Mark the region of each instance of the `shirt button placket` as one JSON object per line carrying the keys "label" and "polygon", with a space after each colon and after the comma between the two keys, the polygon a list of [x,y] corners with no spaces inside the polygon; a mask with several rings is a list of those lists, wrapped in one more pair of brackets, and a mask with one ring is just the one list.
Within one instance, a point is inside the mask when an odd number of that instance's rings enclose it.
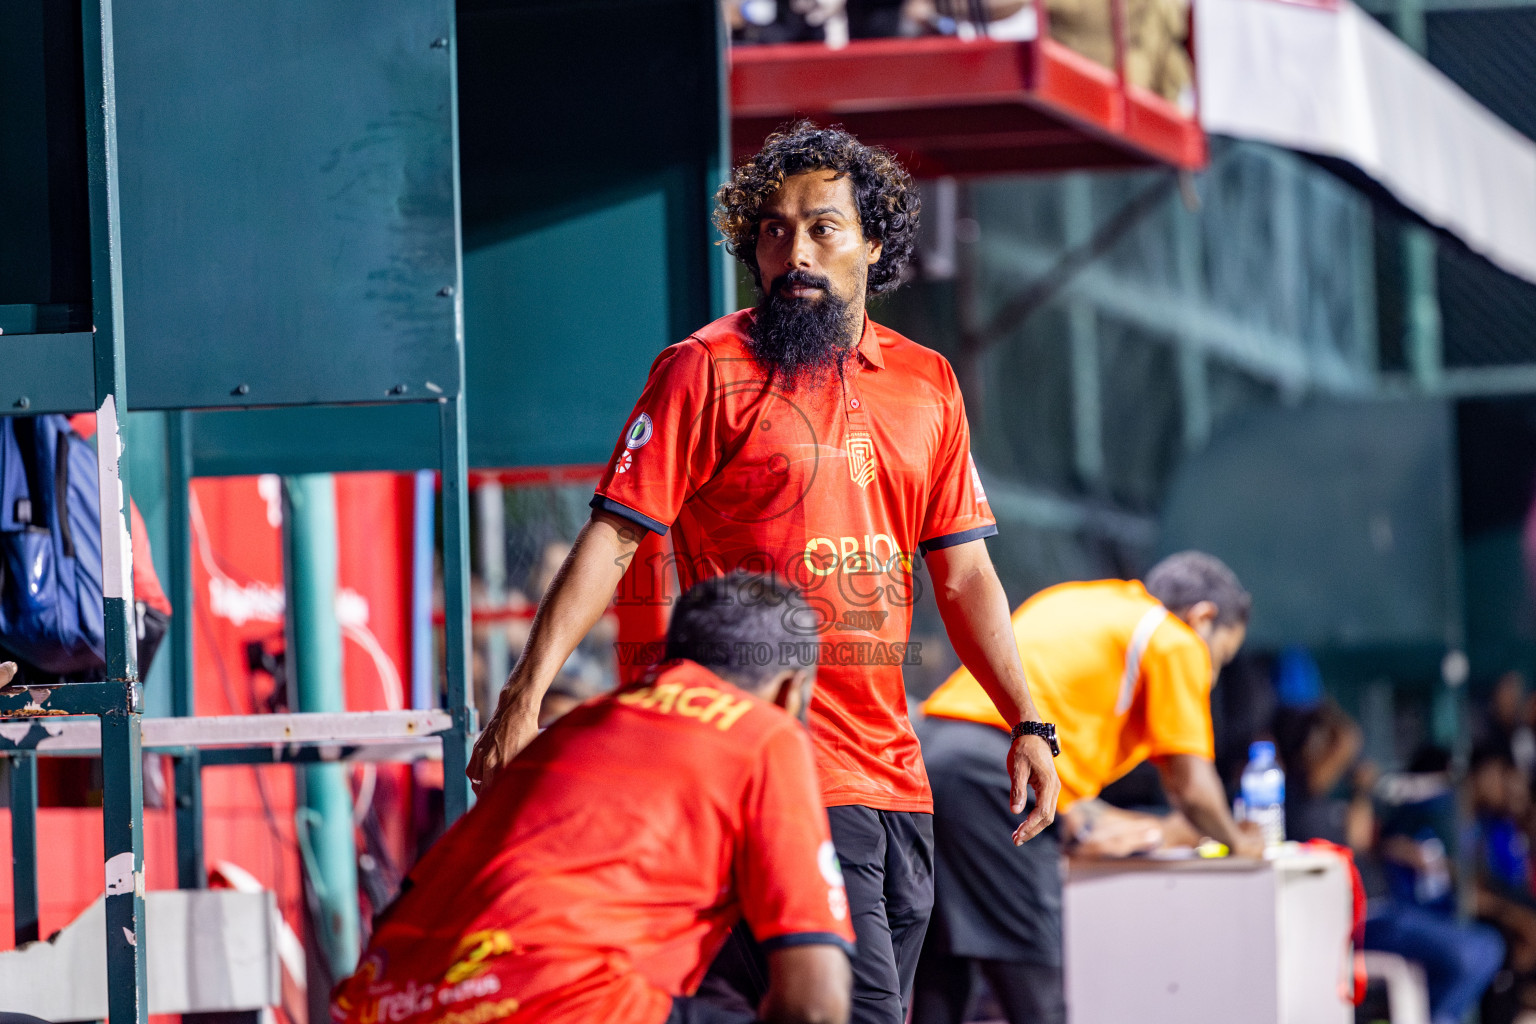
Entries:
{"label": "shirt button placket", "polygon": [[868,424],[866,404],[860,395],[852,377],[844,381],[844,409],[845,419],[851,431],[867,430]]}

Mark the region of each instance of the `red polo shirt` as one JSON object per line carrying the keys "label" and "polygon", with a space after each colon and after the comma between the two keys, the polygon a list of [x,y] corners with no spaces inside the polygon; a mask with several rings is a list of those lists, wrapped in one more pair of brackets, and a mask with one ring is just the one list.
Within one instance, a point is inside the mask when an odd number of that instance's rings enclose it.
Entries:
{"label": "red polo shirt", "polygon": [[[717,321],[659,355],[592,504],[660,534],[671,528],[681,587],[740,568],[778,573],[804,589],[814,613],[790,625],[803,645],[819,644],[820,667],[810,715],[824,802],[829,806],[858,804],[886,810],[931,811],[931,797],[919,747],[908,718],[902,669],[924,655],[909,644],[915,554],[994,535],[997,530],[969,454],[969,432],[957,379],[944,357],[866,319],[864,332],[841,381],[788,393],[769,381],[746,347],[750,310]],[[764,651],[758,656],[780,659],[805,652]]]}
{"label": "red polo shirt", "polygon": [[339,1024],[662,1024],[676,995],[693,993],[735,923],[744,918],[767,950],[798,944],[829,944],[852,949],[847,899],[824,812],[816,803],[815,769],[804,728],[781,709],[739,690],[699,665],[684,661],[666,666],[646,680],[583,704],[554,724],[504,768],[479,803],[430,849],[410,874],[411,886],[383,916],[356,973],[335,989],[330,1016]]}

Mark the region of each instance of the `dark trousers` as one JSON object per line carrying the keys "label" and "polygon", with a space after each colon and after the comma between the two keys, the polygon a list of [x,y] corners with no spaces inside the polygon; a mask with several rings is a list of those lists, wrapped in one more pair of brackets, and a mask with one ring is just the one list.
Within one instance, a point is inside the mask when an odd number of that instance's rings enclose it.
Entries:
{"label": "dark trousers", "polygon": [[1462,921],[1423,908],[1393,902],[1366,921],[1364,948],[1395,953],[1421,965],[1426,974],[1431,1016],[1435,1024],[1458,1021],[1476,1003],[1503,962],[1505,947],[1500,935],[1487,925]]}
{"label": "dark trousers", "polygon": [[1020,819],[1008,807],[1010,784],[1006,766],[1011,740],[1006,732],[988,725],[930,718],[919,727],[935,803],[936,906],[917,975],[913,1024],[948,1024],[964,1020],[978,974],[985,977],[1011,1024],[1064,1024],[1065,1004],[1060,954],[1062,897],[1059,833],[1054,825],[1019,848],[1010,839]]}
{"label": "dark trousers", "polygon": [[756,1014],[747,1010],[720,1006],[705,998],[674,997],[672,1008],[664,1024],[759,1024]]}
{"label": "dark trousers", "polygon": [[959,1024],[967,1020],[974,1000],[976,976],[984,978],[1009,1024],[1064,1024],[1066,1020],[1061,966],[1013,961],[962,958],[925,950],[919,967],[913,1006],[912,1024]]}
{"label": "dark trousers", "polygon": [[[850,1024],[903,1024],[933,901],[933,817],[926,813],[881,811],[859,805],[828,808],[832,838],[845,881],[857,951],[852,961],[853,987]],[[700,1000],[739,1013],[757,1008],[767,990],[767,967],[762,953],[744,926],[738,926],[721,951],[698,993]]]}
{"label": "dark trousers", "polygon": [[847,888],[857,949],[853,964],[853,998],[849,1024],[903,1024],[934,899],[932,814],[880,811],[858,805],[828,808],[832,838]]}

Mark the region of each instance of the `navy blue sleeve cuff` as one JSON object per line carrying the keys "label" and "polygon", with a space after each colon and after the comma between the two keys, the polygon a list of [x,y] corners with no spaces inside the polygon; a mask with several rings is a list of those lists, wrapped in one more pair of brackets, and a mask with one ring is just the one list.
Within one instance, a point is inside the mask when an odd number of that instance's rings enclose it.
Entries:
{"label": "navy blue sleeve cuff", "polygon": [[836,946],[852,959],[855,952],[855,946],[835,933],[825,932],[788,933],[758,943],[764,953],[795,946],[812,945],[831,945]]}
{"label": "navy blue sleeve cuff", "polygon": [[926,556],[933,551],[960,545],[972,541],[992,537],[998,535],[998,529],[995,523],[960,532],[945,535],[919,542],[919,552]]}
{"label": "navy blue sleeve cuff", "polygon": [[668,531],[668,526],[620,503],[597,493],[589,503],[590,508],[614,514],[663,537]]}

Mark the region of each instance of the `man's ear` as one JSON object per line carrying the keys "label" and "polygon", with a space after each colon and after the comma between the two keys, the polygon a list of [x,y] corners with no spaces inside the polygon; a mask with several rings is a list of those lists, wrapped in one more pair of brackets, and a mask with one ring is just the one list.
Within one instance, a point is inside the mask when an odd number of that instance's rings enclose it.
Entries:
{"label": "man's ear", "polygon": [[866,260],[868,266],[872,266],[878,262],[883,253],[883,242],[878,239],[871,239],[867,241],[868,250]]}
{"label": "man's ear", "polygon": [[788,709],[789,703],[794,699],[793,694],[795,687],[795,671],[785,668],[778,673],[760,691],[761,695],[777,706]]}
{"label": "man's ear", "polygon": [[794,717],[803,717],[805,702],[809,699],[807,683],[811,673],[806,669],[784,669],[770,684],[771,701]]}
{"label": "man's ear", "polygon": [[1182,617],[1187,624],[1198,633],[1205,635],[1214,627],[1218,613],[1218,607],[1213,601],[1205,600],[1196,603],[1188,608]]}

